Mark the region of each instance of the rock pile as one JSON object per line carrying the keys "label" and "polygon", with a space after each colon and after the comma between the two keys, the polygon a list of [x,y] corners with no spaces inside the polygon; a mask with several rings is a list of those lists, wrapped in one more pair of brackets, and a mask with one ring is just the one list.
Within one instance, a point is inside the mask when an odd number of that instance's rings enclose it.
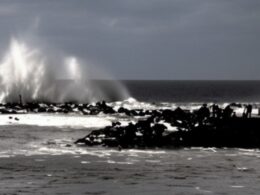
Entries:
{"label": "rock pile", "polygon": [[9,114],[28,113],[81,113],[87,115],[94,115],[98,114],[102,112],[105,114],[111,114],[115,113],[115,110],[111,107],[106,104],[106,102],[102,101],[103,102],[98,102],[95,104],[78,104],[70,102],[60,104],[56,103],[28,103],[24,104],[14,103],[0,104],[0,113],[5,114]]}
{"label": "rock pile", "polygon": [[[100,145],[109,147],[130,148],[144,148],[165,147],[169,148],[174,147],[190,147],[194,146],[199,147],[232,147],[255,148],[260,148],[260,118],[249,118],[247,114],[242,117],[237,117],[229,105],[224,109],[220,109],[217,105],[213,105],[212,111],[204,104],[200,109],[194,112],[178,108],[174,110],[168,110],[150,111],[150,116],[145,119],[139,120],[136,124],[130,123],[126,126],[122,126],[119,122],[114,123],[110,126],[97,130],[95,130],[83,138],[77,140],[75,143],[79,145],[85,145],[89,146]],[[121,110],[126,113],[126,114],[132,111]],[[168,126],[172,127],[173,130],[169,131]],[[139,113],[147,113],[142,111]]]}

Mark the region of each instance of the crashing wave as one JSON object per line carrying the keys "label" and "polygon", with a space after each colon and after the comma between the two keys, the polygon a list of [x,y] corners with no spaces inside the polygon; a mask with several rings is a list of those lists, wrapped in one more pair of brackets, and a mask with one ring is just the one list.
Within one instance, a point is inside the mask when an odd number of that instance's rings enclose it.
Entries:
{"label": "crashing wave", "polygon": [[[60,60],[60,64],[56,64],[50,60],[50,56],[43,55],[43,52],[38,49],[29,47],[28,45],[23,42],[13,38],[10,43],[10,47],[0,64],[0,102],[19,102],[19,95],[21,95],[24,102],[38,101],[57,102],[73,101],[82,102],[90,102],[102,100],[108,100],[112,98],[117,99],[124,99],[128,97],[128,92],[121,84],[115,81],[110,88],[113,89],[111,93],[97,84],[92,82],[90,79],[86,78],[87,72],[83,70],[83,67],[75,57],[66,57]],[[61,85],[57,80],[57,74],[61,74],[65,74],[70,81],[65,84],[67,85]]]}

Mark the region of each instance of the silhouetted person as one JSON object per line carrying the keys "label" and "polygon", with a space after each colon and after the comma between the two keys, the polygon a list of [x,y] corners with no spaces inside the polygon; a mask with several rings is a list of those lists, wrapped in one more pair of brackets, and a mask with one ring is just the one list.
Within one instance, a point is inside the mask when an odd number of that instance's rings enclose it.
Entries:
{"label": "silhouetted person", "polygon": [[210,114],[210,111],[208,107],[207,108],[207,104],[203,104],[203,106],[199,109],[197,115],[198,113],[198,119],[201,124],[205,118],[206,119],[209,118]]}
{"label": "silhouetted person", "polygon": [[223,112],[224,119],[225,118],[230,118],[232,116],[233,110],[230,106],[229,104],[228,106],[226,106]]}
{"label": "silhouetted person", "polygon": [[214,104],[212,106],[212,113],[214,118],[220,118],[221,114],[221,110],[218,105]]}
{"label": "silhouetted person", "polygon": [[19,96],[19,102],[22,107],[23,104],[22,99],[22,95],[20,93]]}
{"label": "silhouetted person", "polygon": [[244,117],[249,118],[251,118],[252,110],[252,105],[250,104],[248,104],[245,109],[245,112]]}

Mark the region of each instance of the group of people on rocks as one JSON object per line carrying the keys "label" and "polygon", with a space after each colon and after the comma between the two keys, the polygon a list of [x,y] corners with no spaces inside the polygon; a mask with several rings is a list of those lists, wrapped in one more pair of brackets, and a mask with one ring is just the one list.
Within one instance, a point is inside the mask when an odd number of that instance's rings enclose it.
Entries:
{"label": "group of people on rocks", "polygon": [[[231,105],[227,105],[225,108],[221,108],[217,105],[207,106],[207,104],[203,104],[198,110],[192,112],[189,110],[184,110],[178,106],[175,110],[168,109],[162,110],[155,110],[151,112],[148,117],[142,118],[134,124],[131,121],[127,126],[123,126],[118,122],[113,123],[112,125],[99,130],[95,130],[85,137],[77,140],[75,143],[91,146],[96,145],[114,146],[122,148],[143,147],[158,147],[167,145],[174,146],[183,144],[192,145],[192,136],[202,140],[202,145],[205,137],[211,132],[210,129],[217,131],[210,136],[216,136],[220,132],[224,134],[221,136],[231,136],[234,129],[244,128],[243,125],[250,127],[251,123],[247,123],[248,120],[239,120],[242,118],[247,118],[251,117],[252,109],[252,105],[246,105],[243,116],[238,118]],[[176,131],[169,133],[165,124],[166,122],[177,129]],[[123,112],[129,113],[130,111],[124,108],[120,110]],[[222,131],[229,128],[229,132]],[[255,128],[254,124],[251,128]]]}
{"label": "group of people on rocks", "polygon": [[[207,104],[203,104],[203,105],[197,112],[198,116],[202,117],[203,118],[208,118],[211,116],[214,118],[224,118],[237,117],[236,112],[231,107],[231,105],[227,105],[224,109],[220,108],[217,104],[214,104],[209,107],[207,107]],[[246,104],[244,110],[242,117],[245,118],[251,118],[252,116],[252,105],[250,104]],[[212,112],[210,110],[211,108]]]}

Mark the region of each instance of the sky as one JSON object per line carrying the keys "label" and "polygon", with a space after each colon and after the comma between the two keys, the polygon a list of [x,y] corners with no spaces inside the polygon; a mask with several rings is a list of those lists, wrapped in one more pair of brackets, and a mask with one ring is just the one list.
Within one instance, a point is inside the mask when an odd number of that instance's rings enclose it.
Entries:
{"label": "sky", "polygon": [[0,50],[2,54],[7,47],[10,37],[24,33],[31,28],[36,29],[35,34],[57,50],[87,60],[99,68],[109,72],[117,79],[144,79],[197,80],[260,80],[260,0],[254,0],[120,0],[0,0]]}

